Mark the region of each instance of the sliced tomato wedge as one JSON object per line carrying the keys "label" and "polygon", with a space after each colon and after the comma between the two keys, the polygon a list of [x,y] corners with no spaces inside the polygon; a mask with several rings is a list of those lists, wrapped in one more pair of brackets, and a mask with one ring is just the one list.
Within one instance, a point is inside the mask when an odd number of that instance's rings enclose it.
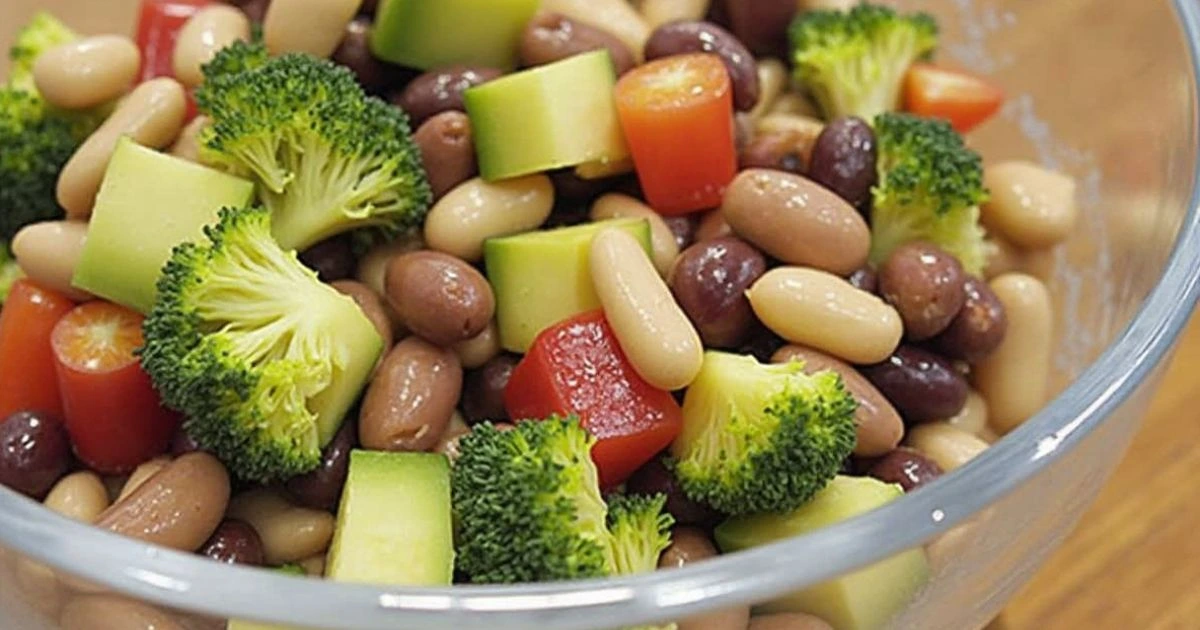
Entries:
{"label": "sliced tomato wedge", "polygon": [[948,120],[955,129],[961,133],[968,132],[994,115],[999,109],[1004,99],[1003,91],[988,80],[966,72],[943,68],[930,64],[919,63],[912,66],[906,76],[904,90],[905,110],[923,116]]}

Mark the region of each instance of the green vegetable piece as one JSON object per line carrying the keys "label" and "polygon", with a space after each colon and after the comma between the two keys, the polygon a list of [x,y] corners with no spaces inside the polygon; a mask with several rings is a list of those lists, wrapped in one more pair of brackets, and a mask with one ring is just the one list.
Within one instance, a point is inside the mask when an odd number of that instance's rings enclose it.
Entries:
{"label": "green vegetable piece", "polygon": [[550,326],[575,315],[600,308],[591,277],[589,257],[592,240],[598,232],[611,227],[622,229],[636,238],[650,252],[650,232],[648,222],[643,219],[615,219],[552,230],[531,232],[513,236],[491,239],[485,243],[485,261],[488,277],[495,293],[497,322],[502,346],[509,351],[523,353],[529,349],[537,335]]}
{"label": "green vegetable piece", "polygon": [[705,502],[729,515],[794,509],[808,501],[835,476],[856,443],[855,411],[858,405],[836,372],[826,370],[807,376],[801,362],[761,365],[754,357],[712,351],[706,352],[701,371],[687,391],[683,405],[684,427],[671,447],[675,472],[688,497]]}
{"label": "green vegetable piece", "polygon": [[202,239],[204,226],[216,222],[221,207],[243,207],[253,199],[254,186],[248,181],[143,147],[126,137],[118,142],[97,198],[82,254],[73,278],[74,286],[144,313],[149,312],[155,301],[156,285],[163,266],[177,244]]}
{"label": "green vegetable piece", "polygon": [[9,52],[11,67],[8,86],[31,93],[37,93],[33,78],[33,66],[38,56],[50,49],[76,40],[78,36],[54,16],[47,12],[42,11],[35,14],[28,24],[18,32],[14,43]]}
{"label": "green vegetable piece", "polygon": [[429,453],[394,453],[355,450],[351,453],[349,469],[326,570],[327,576],[335,581],[385,585],[421,586],[445,586],[452,584],[454,559],[450,496],[450,468],[445,455]]}
{"label": "green vegetable piece", "polygon": [[142,365],[167,405],[184,413],[186,430],[201,446],[215,453],[239,479],[264,483],[281,480],[310,471],[320,464],[321,448],[330,441],[368,380],[384,345],[375,328],[353,300],[318,280],[316,274],[299,262],[294,251],[285,251],[272,240],[270,214],[262,208],[222,209],[218,224],[205,228],[206,243],[185,243],[175,248],[157,284],[157,300],[143,326],[146,344],[141,351]]}
{"label": "green vegetable piece", "polygon": [[935,244],[956,257],[968,273],[980,275],[986,263],[988,247],[984,230],[979,222],[979,207],[988,197],[983,181],[982,158],[965,146],[962,138],[946,121],[922,118],[910,114],[888,113],[875,119],[878,154],[877,165],[878,183],[874,189],[871,216],[872,233],[870,259],[874,265],[882,264],[896,247],[911,241],[922,240]]}
{"label": "green vegetable piece", "polygon": [[[898,612],[902,610],[928,580],[930,572],[924,551],[919,548],[905,551],[867,567],[767,603],[760,608],[765,612],[802,612],[815,615],[827,621],[838,630],[875,630],[883,627]],[[788,513],[751,515],[731,518],[716,528],[715,539],[723,552],[730,553],[805,534],[875,509],[901,496],[903,492],[898,485],[885,483],[872,478],[838,476],[809,503]]]}
{"label": "green vegetable piece", "polygon": [[912,63],[931,54],[938,44],[938,28],[935,19],[924,13],[901,15],[889,7],[863,3],[847,11],[823,10],[802,12],[794,21],[789,30],[796,81],[812,94],[828,120],[844,116],[857,116],[869,121],[879,114],[899,109],[904,77]]}
{"label": "green vegetable piece", "polygon": [[515,583],[574,579],[653,572],[660,554],[669,544],[673,519],[664,511],[665,496],[612,496],[607,506],[600,493],[597,471],[589,452],[596,439],[581,427],[577,418],[552,418],[519,422],[513,430],[501,431],[489,423],[479,425],[460,442],[460,455],[451,472],[451,492],[458,547],[457,568],[477,583]]}
{"label": "green vegetable piece", "polygon": [[470,119],[481,175],[486,181],[499,180],[557,168],[597,163],[610,164],[626,160],[629,156],[617,115],[614,98],[615,74],[608,50],[597,50],[500,78],[466,90],[464,100]]}
{"label": "green vegetable piece", "polygon": [[0,306],[7,300],[8,295],[14,282],[23,275],[22,271],[12,255],[7,242],[0,242]]}
{"label": "green vegetable piece", "polygon": [[519,40],[522,31],[539,6],[539,0],[390,0],[382,3],[376,15],[370,45],[373,54],[382,60],[424,70],[459,64],[489,66],[505,70],[515,67]]}

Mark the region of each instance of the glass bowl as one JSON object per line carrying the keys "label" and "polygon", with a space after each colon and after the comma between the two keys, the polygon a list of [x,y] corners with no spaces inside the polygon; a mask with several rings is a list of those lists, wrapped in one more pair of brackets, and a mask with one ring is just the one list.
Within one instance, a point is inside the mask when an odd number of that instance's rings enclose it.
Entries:
{"label": "glass bowl", "polygon": [[[137,543],[67,520],[0,488],[0,628],[57,628],[60,610],[81,598],[123,596],[172,611],[179,628],[223,627],[220,618],[235,617],[338,630],[378,628],[484,630],[577,630],[625,627],[688,617],[702,611],[763,600],[852,571],[906,549],[925,544],[934,570],[930,581],[891,625],[902,628],[962,630],[984,626],[1067,535],[1125,451],[1174,343],[1197,298],[1200,269],[1200,229],[1197,212],[1197,43],[1200,39],[1200,6],[1192,2],[915,0],[899,4],[937,13],[945,30],[942,57],[993,76],[1009,93],[1003,114],[969,139],[989,161],[1025,157],[1070,173],[1080,181],[1081,227],[1066,247],[1052,254],[1026,257],[1024,267],[1050,282],[1058,305],[1053,383],[1056,397],[1042,412],[959,471],[880,509],[807,536],[671,571],[633,578],[513,587],[463,587],[423,590],[342,585],[220,565],[204,559]],[[84,32],[130,32],[136,0],[7,0],[0,4],[0,46],[36,8],[50,9]],[[94,618],[94,628],[134,628],[134,621],[111,625]],[[163,619],[137,627],[171,627]]]}

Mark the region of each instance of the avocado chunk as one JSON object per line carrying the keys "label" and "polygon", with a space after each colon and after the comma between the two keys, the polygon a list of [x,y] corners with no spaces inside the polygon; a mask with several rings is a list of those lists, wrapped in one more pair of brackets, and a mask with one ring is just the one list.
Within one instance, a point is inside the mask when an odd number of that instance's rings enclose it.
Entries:
{"label": "avocado chunk", "polygon": [[252,199],[254,188],[251,182],[140,146],[128,138],[122,138],[118,143],[102,183],[89,224],[86,241],[71,284],[76,287],[144,313],[148,313],[155,301],[156,286],[161,270],[176,245],[201,238],[205,226],[216,222],[221,207],[243,207]]}
{"label": "avocado chunk", "polygon": [[[616,77],[608,50],[597,50],[500,78],[468,89],[463,96],[470,120],[481,176],[489,182],[559,168],[594,163],[601,165],[624,162],[629,156],[617,115],[613,93]],[[603,171],[599,166],[590,170]]]}
{"label": "avocado chunk", "polygon": [[334,581],[382,585],[425,586],[444,586],[452,583],[454,558],[451,518],[449,464],[445,455],[430,453],[384,452],[355,450],[351,453],[348,477],[345,483],[333,539],[328,556],[326,576]]}
{"label": "avocado chunk", "polygon": [[495,295],[497,323],[502,347],[515,353],[526,353],[537,335],[550,326],[575,315],[600,308],[601,304],[592,283],[589,259],[592,240],[602,230],[613,227],[624,230],[636,238],[649,253],[650,249],[650,230],[647,220],[632,218],[610,220],[551,230],[530,232],[514,236],[490,239],[485,244],[485,263],[488,277]]}
{"label": "avocado chunk", "polygon": [[[762,612],[803,612],[823,618],[837,630],[870,630],[882,627],[908,604],[929,578],[929,569],[923,548],[905,551],[860,570],[761,605]],[[804,534],[856,516],[888,503],[904,493],[899,485],[885,483],[872,478],[838,476],[810,502],[788,513],[776,514],[766,513],[730,518],[715,529],[715,539],[723,552],[733,552]]]}
{"label": "avocado chunk", "polygon": [[393,63],[425,70],[457,64],[494,67],[505,70],[515,67],[520,36],[523,29],[538,8],[540,0],[389,0],[381,3],[376,15],[370,43],[371,52],[377,57]]}

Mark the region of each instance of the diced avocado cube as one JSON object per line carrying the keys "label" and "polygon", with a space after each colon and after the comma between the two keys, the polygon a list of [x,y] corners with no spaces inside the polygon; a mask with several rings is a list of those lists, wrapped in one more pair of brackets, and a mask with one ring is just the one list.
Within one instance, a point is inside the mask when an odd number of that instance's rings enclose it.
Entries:
{"label": "diced avocado cube", "polygon": [[650,229],[646,219],[615,219],[546,231],[538,231],[488,240],[485,244],[485,263],[488,277],[495,293],[497,322],[502,347],[512,352],[525,353],[539,333],[552,325],[575,315],[600,308],[601,304],[592,283],[589,258],[592,239],[603,229],[614,227],[624,230],[633,236],[650,252]]}
{"label": "diced avocado cube", "polygon": [[[802,612],[818,616],[830,623],[837,630],[872,630],[884,627],[889,620],[906,606],[928,579],[929,568],[923,548],[905,551],[865,568],[762,605],[762,612]],[[838,476],[810,502],[788,513],[778,514],[760,514],[730,518],[715,529],[715,538],[723,552],[733,552],[804,534],[856,516],[888,503],[903,494],[900,486],[879,481],[873,478]]]}
{"label": "diced avocado cube", "polygon": [[451,519],[449,464],[445,455],[431,453],[384,452],[355,450],[351,453],[349,471],[345,484],[325,575],[334,581],[382,585],[425,586],[451,585],[453,576],[454,556]]}
{"label": "diced avocado cube", "polygon": [[382,0],[377,10],[370,43],[371,52],[377,57],[393,63],[425,70],[457,64],[495,67],[504,70],[515,68],[520,34],[539,6],[540,0]]}
{"label": "diced avocado cube", "polygon": [[604,164],[624,162],[629,156],[617,115],[613,93],[616,77],[608,50],[597,50],[500,78],[469,89],[463,96],[471,124],[481,175],[487,181],[499,180],[557,168],[593,163]]}
{"label": "diced avocado cube", "polygon": [[222,207],[243,207],[251,201],[255,190],[251,182],[141,146],[124,137],[118,143],[106,172],[89,224],[87,237],[72,283],[76,287],[145,313],[153,307],[159,273],[176,245],[201,238],[204,226],[215,223]]}

